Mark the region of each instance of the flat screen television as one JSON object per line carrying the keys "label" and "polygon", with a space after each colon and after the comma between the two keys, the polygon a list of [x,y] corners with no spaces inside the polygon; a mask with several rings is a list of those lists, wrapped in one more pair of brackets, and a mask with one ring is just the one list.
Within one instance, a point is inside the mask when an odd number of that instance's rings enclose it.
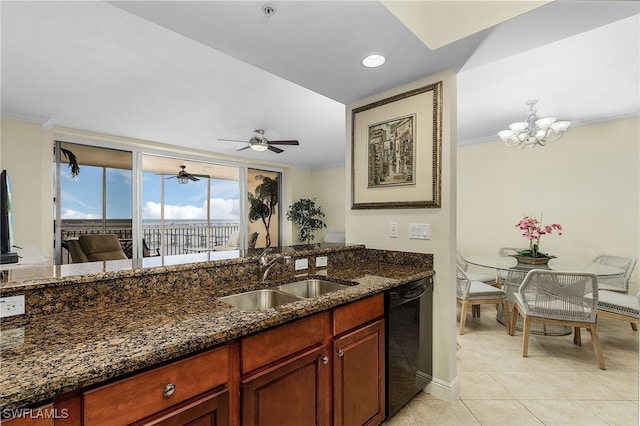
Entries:
{"label": "flat screen television", "polygon": [[13,245],[13,223],[11,197],[11,187],[9,178],[5,169],[0,174],[0,253],[4,254],[10,252]]}

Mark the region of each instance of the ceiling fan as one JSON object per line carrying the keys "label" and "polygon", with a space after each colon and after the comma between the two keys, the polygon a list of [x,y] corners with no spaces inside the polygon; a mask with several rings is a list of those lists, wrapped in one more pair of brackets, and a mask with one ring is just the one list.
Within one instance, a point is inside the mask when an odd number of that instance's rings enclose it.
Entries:
{"label": "ceiling fan", "polygon": [[200,181],[199,177],[204,177],[209,178],[209,175],[195,174],[191,174],[186,172],[185,170],[186,166],[184,165],[179,165],[180,169],[181,169],[176,176],[171,176],[165,179],[177,178],[178,179],[178,183],[182,184],[186,184],[189,180],[194,181]]}
{"label": "ceiling fan", "polygon": [[226,139],[219,138],[220,141],[225,141],[246,143],[250,144],[245,147],[235,150],[238,151],[242,151],[250,148],[256,151],[262,151],[269,150],[276,153],[280,153],[285,151],[272,145],[299,145],[299,141],[295,140],[284,140],[270,141],[264,136],[265,130],[259,129],[254,131],[255,135],[249,141],[245,141]]}

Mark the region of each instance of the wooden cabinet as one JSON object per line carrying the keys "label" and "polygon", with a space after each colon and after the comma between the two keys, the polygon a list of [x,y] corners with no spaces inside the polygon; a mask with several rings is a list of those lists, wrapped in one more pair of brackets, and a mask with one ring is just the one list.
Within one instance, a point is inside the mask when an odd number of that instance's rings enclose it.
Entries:
{"label": "wooden cabinet", "polygon": [[83,393],[83,424],[88,425],[114,426],[133,423],[148,417],[152,417],[162,412],[167,417],[167,409],[177,406],[179,410],[184,410],[183,403],[226,384],[229,376],[229,348],[225,346],[126,378]]}
{"label": "wooden cabinet", "polygon": [[133,423],[134,426],[220,426],[229,424],[229,393],[228,389],[223,389],[210,392],[204,395],[185,402],[169,409],[157,415],[152,416],[141,421]]}
{"label": "wooden cabinet", "polygon": [[16,417],[8,420],[4,420],[0,423],[5,426],[53,426],[54,419],[53,418],[55,413],[53,404],[47,404],[38,408],[30,409],[16,410]]}
{"label": "wooden cabinet", "polygon": [[241,340],[241,411],[242,426],[327,425],[331,422],[330,409],[326,402],[331,386],[331,371],[329,355],[331,312],[325,312],[278,327]]}
{"label": "wooden cabinet", "polygon": [[330,386],[330,379],[327,352],[326,346],[319,346],[287,359],[268,369],[242,380],[242,425],[247,426],[322,425],[326,425],[330,418],[326,412],[324,402]]}
{"label": "wooden cabinet", "polygon": [[336,336],[334,340],[333,363],[333,424],[337,426],[366,425],[378,425],[385,419],[385,375],[384,355],[385,351],[384,326],[384,308],[382,295],[378,295],[334,309],[334,332]]}

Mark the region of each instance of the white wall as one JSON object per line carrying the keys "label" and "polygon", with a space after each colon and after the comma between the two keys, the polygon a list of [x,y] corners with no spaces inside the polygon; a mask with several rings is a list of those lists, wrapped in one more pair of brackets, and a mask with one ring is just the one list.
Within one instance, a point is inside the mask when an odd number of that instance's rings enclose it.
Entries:
{"label": "white wall", "polygon": [[43,249],[51,255],[53,251],[53,189],[52,174],[53,144],[45,142],[51,139],[51,133],[43,130],[40,125],[17,121],[2,119],[0,126],[0,169],[6,169],[11,181],[14,225],[14,239],[13,244],[20,247],[35,247]]}
{"label": "white wall", "polygon": [[317,205],[321,206],[325,216],[324,220],[327,225],[326,229],[317,231],[315,242],[320,242],[327,232],[345,232],[345,212],[346,208],[345,203],[346,183],[347,179],[345,174],[346,172],[344,167],[316,170],[311,173],[310,198],[317,197]]}
{"label": "white wall", "polygon": [[[544,236],[541,240],[541,250],[572,262],[588,262],[600,253],[639,258],[640,218],[639,206],[640,192],[640,119],[636,118],[572,128],[559,140],[531,150],[508,148],[500,141],[460,147],[458,151],[458,247],[463,255],[484,254],[497,254],[500,247],[529,246],[515,225],[524,214],[544,216],[543,223],[560,223],[563,227],[563,235]],[[639,291],[638,272],[636,267],[630,292],[634,294]]]}
{"label": "white wall", "polygon": [[[345,196],[347,242],[365,243],[366,247],[414,252],[432,253],[434,257],[435,280],[434,301],[434,320],[433,381],[429,386],[429,392],[443,399],[451,400],[457,397],[459,391],[456,367],[456,322],[455,279],[456,209],[456,75],[452,72],[448,71],[419,80],[356,102],[347,106],[346,151],[347,174],[345,181],[347,188]],[[350,186],[351,160],[350,142],[351,138],[351,112],[354,108],[439,81],[443,81],[442,172],[442,207],[430,209],[393,209],[351,210],[351,190]],[[428,223],[431,227],[431,240],[409,240],[408,235],[408,223]],[[399,222],[400,238],[388,238],[389,222]]]}

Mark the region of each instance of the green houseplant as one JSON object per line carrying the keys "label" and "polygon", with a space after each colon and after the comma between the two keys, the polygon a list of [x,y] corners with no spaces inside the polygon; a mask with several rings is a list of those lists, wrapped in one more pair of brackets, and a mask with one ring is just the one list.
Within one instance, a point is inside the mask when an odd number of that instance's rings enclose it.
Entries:
{"label": "green houseplant", "polygon": [[325,215],[320,206],[315,205],[316,198],[313,199],[301,199],[290,206],[287,211],[287,219],[295,224],[299,226],[298,235],[299,241],[304,242],[308,244],[315,239],[314,231],[327,227],[323,219]]}

